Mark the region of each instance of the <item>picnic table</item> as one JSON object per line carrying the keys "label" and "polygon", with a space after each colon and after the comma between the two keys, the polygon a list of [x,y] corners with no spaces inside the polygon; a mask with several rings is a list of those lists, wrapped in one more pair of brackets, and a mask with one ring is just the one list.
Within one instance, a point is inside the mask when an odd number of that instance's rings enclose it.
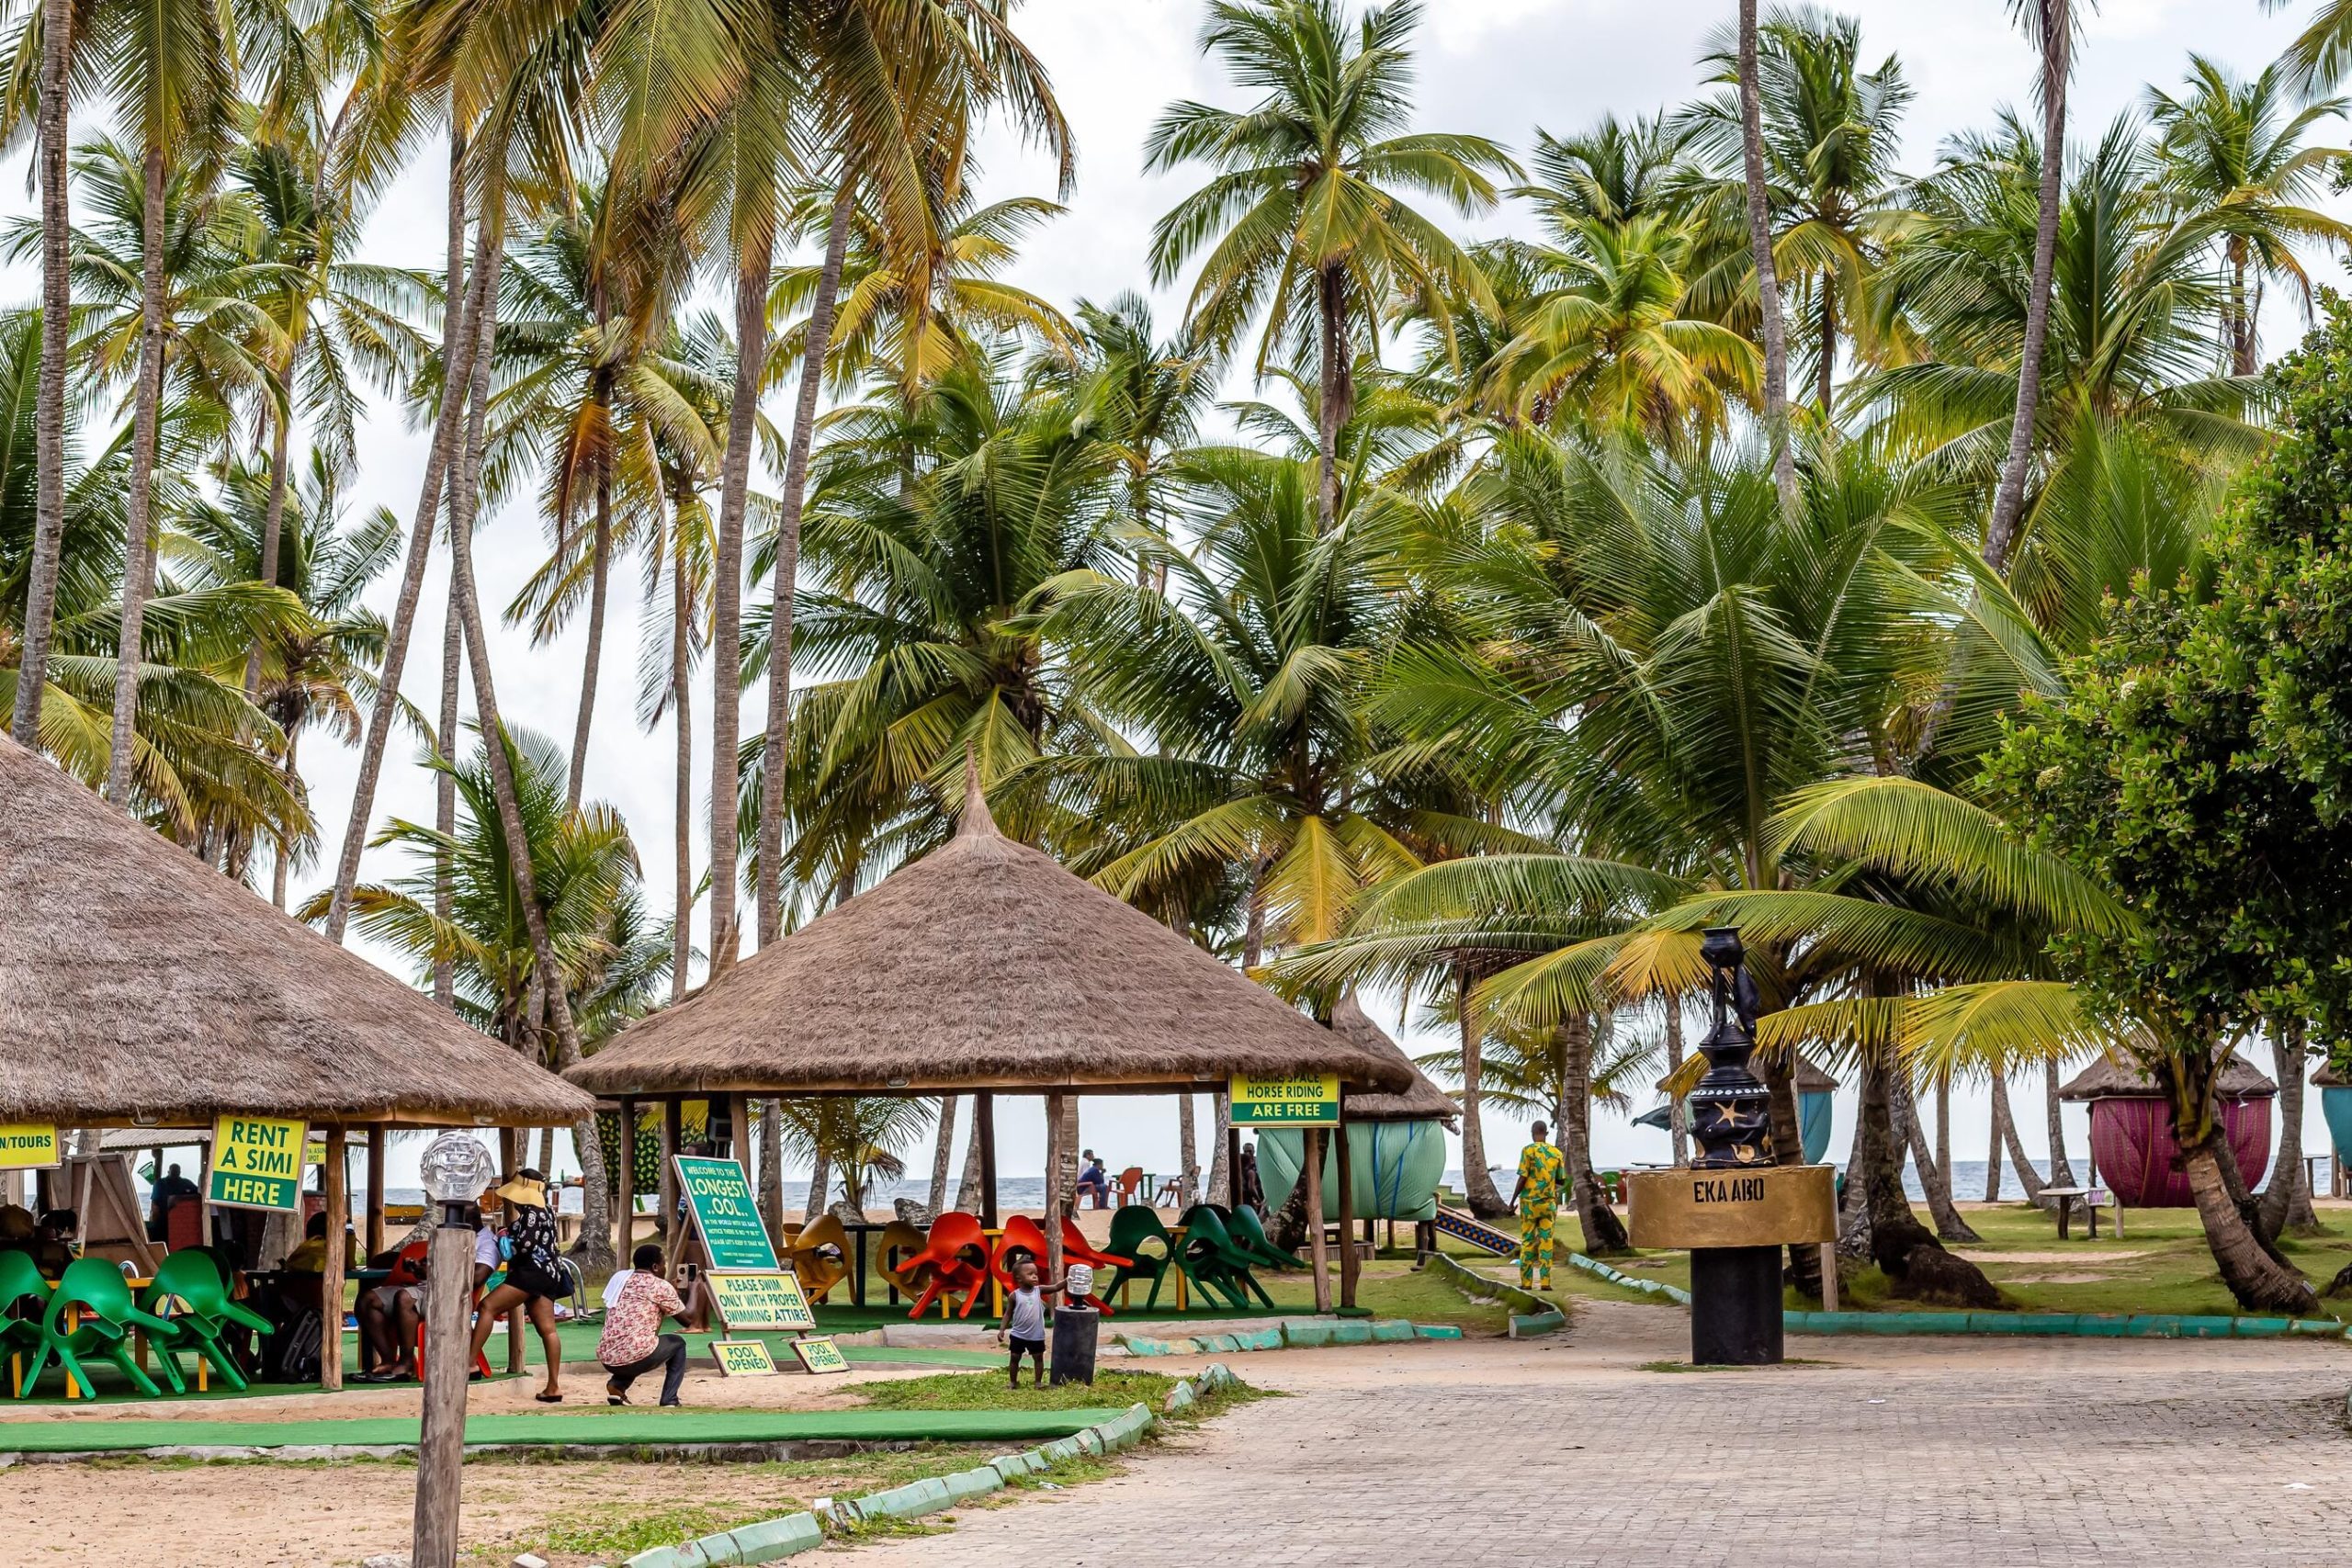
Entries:
{"label": "picnic table", "polygon": [[2122,1235],[2121,1212],[2109,1190],[2101,1188],[2044,1187],[2041,1198],[2055,1201],[2057,1235],[2060,1240],[2070,1240],[2070,1223],[2075,1211],[2078,1204],[2087,1219],[2087,1239],[2098,1240],[2098,1213],[2101,1208],[2113,1208],[2115,1212],[2113,1224],[2114,1234],[2119,1239]]}

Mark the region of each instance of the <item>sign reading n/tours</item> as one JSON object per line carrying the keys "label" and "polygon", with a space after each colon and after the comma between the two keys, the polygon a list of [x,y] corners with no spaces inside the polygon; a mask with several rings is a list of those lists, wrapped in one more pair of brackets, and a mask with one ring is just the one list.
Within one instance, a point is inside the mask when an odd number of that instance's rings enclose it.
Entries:
{"label": "sign reading n/tours", "polygon": [[673,1156],[680,1188],[707,1251],[710,1270],[775,1271],[780,1266],[742,1164],[735,1159],[681,1156]]}
{"label": "sign reading n/tours", "polygon": [[712,1272],[706,1275],[716,1308],[729,1333],[807,1330],[815,1326],[812,1312],[797,1278],[788,1272]]}
{"label": "sign reading n/tours", "polygon": [[790,1347],[807,1372],[813,1374],[844,1373],[850,1371],[850,1363],[831,1337],[795,1339]]}
{"label": "sign reading n/tours", "polygon": [[766,1343],[757,1340],[712,1340],[710,1348],[718,1369],[722,1374],[729,1377],[778,1375],[779,1370]]}
{"label": "sign reading n/tours", "polygon": [[0,1124],[0,1169],[27,1169],[54,1168],[60,1164],[58,1130],[54,1124]]}
{"label": "sign reading n/tours", "polygon": [[1232,1123],[1246,1126],[1335,1126],[1340,1123],[1340,1085],[1337,1074],[1264,1076],[1237,1073],[1230,1077],[1229,1093]]}
{"label": "sign reading n/tours", "polygon": [[206,1199],[210,1204],[292,1212],[300,1208],[300,1180],[305,1154],[307,1126],[303,1121],[223,1115],[216,1122]]}

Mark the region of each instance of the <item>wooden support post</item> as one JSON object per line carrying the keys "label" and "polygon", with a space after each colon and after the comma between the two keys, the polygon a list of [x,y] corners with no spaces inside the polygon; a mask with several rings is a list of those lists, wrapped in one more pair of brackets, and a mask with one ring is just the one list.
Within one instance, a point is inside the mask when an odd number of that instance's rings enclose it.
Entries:
{"label": "wooden support post", "polygon": [[679,1223],[679,1197],[673,1159],[681,1147],[683,1129],[683,1101],[673,1097],[663,1100],[659,1180],[660,1232],[665,1248],[665,1271],[673,1279],[684,1255],[684,1234],[688,1227]]}
{"label": "wooden support post", "polygon": [[1832,1313],[1839,1312],[1839,1278],[1838,1270],[1838,1250],[1835,1243],[1823,1243],[1818,1245],[1823,1285],[1823,1311]]}
{"label": "wooden support post", "polygon": [[1241,1177],[1242,1129],[1236,1125],[1228,1125],[1226,1168],[1227,1172],[1227,1195],[1229,1206],[1237,1209],[1242,1206],[1243,1184]]}
{"label": "wooden support post", "polygon": [[321,1285],[322,1299],[321,1386],[326,1392],[338,1392],[343,1386],[343,1300],[345,1263],[345,1236],[348,1224],[347,1146],[345,1131],[338,1125],[326,1131],[322,1182],[326,1223]]}
{"label": "wooden support post", "polygon": [[634,1214],[636,1197],[636,1178],[635,1164],[637,1108],[634,1100],[624,1097],[619,1102],[618,1170],[616,1174],[616,1188],[615,1251],[617,1268],[631,1268],[630,1259],[634,1247]]}
{"label": "wooden support post", "polygon": [[[1310,1249],[1310,1261],[1316,1312],[1328,1314],[1333,1310],[1328,1267],[1325,1196],[1322,1179],[1323,1153],[1323,1130],[1310,1127],[1303,1132],[1304,1171],[1307,1186],[1307,1216]],[[1238,1161],[1233,1168],[1238,1172]]]}
{"label": "wooden support post", "polygon": [[384,1251],[386,1245],[386,1171],[390,1126],[378,1122],[368,1127],[366,1186],[366,1228],[365,1244],[367,1255],[371,1259]]}
{"label": "wooden support post", "polygon": [[[506,1371],[510,1376],[519,1374],[525,1370],[526,1316],[520,1309],[509,1310],[505,1320],[506,1340]],[[522,1131],[514,1128],[501,1129],[502,1176],[511,1177],[522,1168],[524,1142]]]}
{"label": "wooden support post", "polygon": [[994,1229],[999,1225],[998,1189],[993,1092],[984,1090],[975,1094],[975,1134],[979,1142],[981,1167],[981,1217],[984,1228]]}
{"label": "wooden support post", "polygon": [[1354,1202],[1351,1143],[1343,1118],[1342,1124],[1323,1135],[1336,1139],[1336,1177],[1339,1187],[1339,1228],[1342,1241],[1340,1305],[1352,1309],[1356,1304],[1360,1260]]}
{"label": "wooden support post", "polygon": [[467,1229],[441,1224],[433,1206],[428,1204],[428,1219],[435,1224],[428,1243],[427,1324],[422,1423],[414,1494],[412,1561],[416,1568],[454,1568],[457,1559],[470,1334],[469,1323],[474,1238]]}
{"label": "wooden support post", "polygon": [[1044,1097],[1046,1125],[1046,1181],[1043,1227],[1046,1240],[1046,1257],[1042,1262],[1046,1283],[1059,1278],[1063,1250],[1061,1235],[1064,1198],[1061,1169],[1069,1151],[1065,1148],[1067,1127],[1067,1096],[1051,1092]]}

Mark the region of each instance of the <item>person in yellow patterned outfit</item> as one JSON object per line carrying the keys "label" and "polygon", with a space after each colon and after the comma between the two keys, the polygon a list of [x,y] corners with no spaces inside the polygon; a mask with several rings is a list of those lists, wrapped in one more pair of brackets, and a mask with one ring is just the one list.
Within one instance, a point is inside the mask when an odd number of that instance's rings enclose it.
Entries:
{"label": "person in yellow patterned outfit", "polygon": [[1565,1183],[1565,1159],[1560,1150],[1549,1143],[1547,1124],[1539,1122],[1532,1127],[1532,1142],[1522,1150],[1518,1168],[1518,1178],[1511,1200],[1522,1218],[1519,1256],[1520,1282],[1522,1289],[1549,1290],[1558,1210]]}

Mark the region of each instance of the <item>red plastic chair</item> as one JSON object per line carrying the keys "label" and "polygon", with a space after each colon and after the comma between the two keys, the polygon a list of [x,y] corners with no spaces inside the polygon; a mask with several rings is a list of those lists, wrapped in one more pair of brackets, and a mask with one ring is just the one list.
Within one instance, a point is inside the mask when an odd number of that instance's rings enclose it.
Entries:
{"label": "red plastic chair", "polygon": [[[1110,1268],[1131,1268],[1134,1262],[1133,1258],[1098,1251],[1090,1243],[1073,1219],[1067,1215],[1062,1218],[1062,1247],[1065,1263],[1083,1263],[1099,1270]],[[1114,1310],[1099,1294],[1091,1294],[1083,1301],[1107,1317],[1114,1314]]]}
{"label": "red plastic chair", "polygon": [[975,1307],[988,1278],[989,1248],[978,1217],[956,1211],[940,1215],[930,1231],[925,1250],[906,1266],[910,1274],[919,1264],[931,1269],[930,1281],[908,1315],[918,1319],[940,1295],[961,1293],[964,1299],[959,1316],[968,1317]]}
{"label": "red plastic chair", "polygon": [[1010,1269],[1017,1255],[1026,1255],[1036,1260],[1042,1271],[1048,1251],[1046,1239],[1039,1225],[1025,1215],[1017,1215],[1007,1220],[989,1261],[989,1271],[998,1284],[1009,1293],[1014,1287]]}
{"label": "red plastic chair", "polygon": [[[417,1326],[413,1364],[418,1383],[422,1384],[425,1380],[426,1359],[425,1343],[427,1325],[421,1314]],[[487,1379],[491,1374],[491,1368],[487,1359],[486,1349],[476,1353],[473,1359],[475,1370]],[[484,1292],[478,1289],[473,1294],[471,1306],[479,1308]],[[472,1314],[469,1313],[468,1333],[470,1337]],[[514,1325],[510,1325],[509,1333],[514,1332]]]}
{"label": "red plastic chair", "polygon": [[1145,1175],[1141,1167],[1130,1167],[1120,1173],[1114,1180],[1114,1193],[1119,1206],[1127,1206],[1135,1201]]}

